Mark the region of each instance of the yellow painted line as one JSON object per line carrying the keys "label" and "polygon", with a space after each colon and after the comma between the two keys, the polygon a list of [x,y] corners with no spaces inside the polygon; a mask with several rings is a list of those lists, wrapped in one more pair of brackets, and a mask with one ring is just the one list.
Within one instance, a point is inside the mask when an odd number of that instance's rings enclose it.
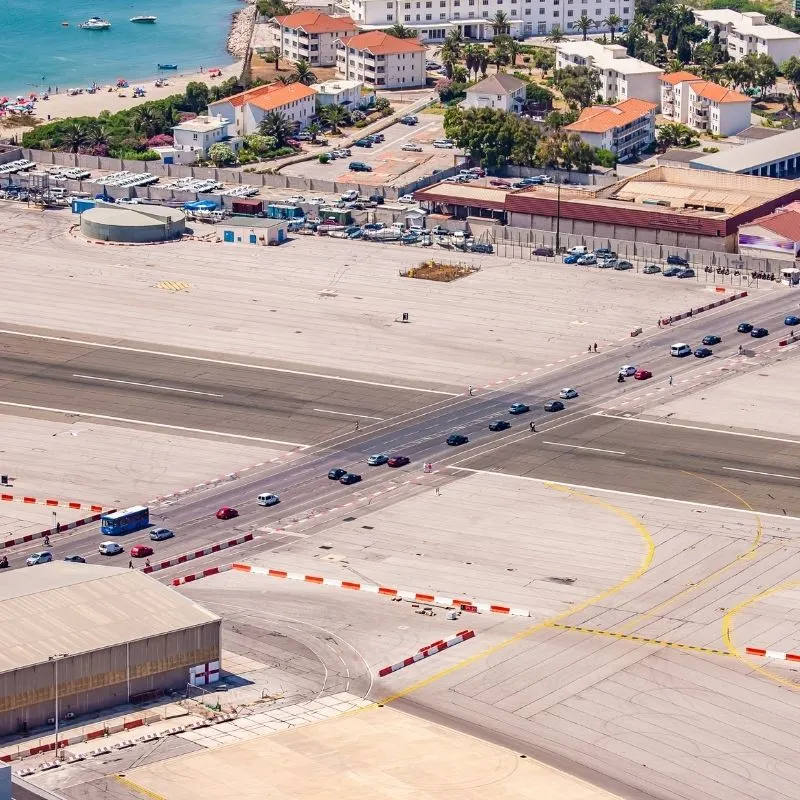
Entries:
{"label": "yellow painted line", "polygon": [[626,511],[615,506],[605,500],[559,484],[545,483],[545,487],[573,496],[591,504],[599,506],[617,515],[632,526],[645,543],[646,552],[639,567],[621,582],[602,592],[546,620],[540,622],[524,630],[505,640],[413,684],[381,700],[380,704],[385,705],[410,694],[481,660],[485,659],[529,637],[538,632],[615,594],[638,580],[651,566],[655,553],[655,544],[649,531],[641,521]]}
{"label": "yellow painted line", "polygon": [[112,775],[117,782],[129,789],[150,798],[150,800],[168,800],[163,796],[158,794],[138,784],[119,774]]}
{"label": "yellow painted line", "polygon": [[562,630],[588,634],[662,647],[726,657],[730,657],[734,654],[725,650],[673,642],[664,640],[611,631],[580,626],[573,626],[554,623],[548,623],[547,627]]}
{"label": "yellow painted line", "polygon": [[179,281],[160,281],[155,286],[157,288],[173,292],[177,292],[186,290],[190,288],[190,284]]}
{"label": "yellow painted line", "polygon": [[734,559],[703,578],[695,582],[656,605],[630,619],[618,629],[622,632],[629,631],[646,618],[651,618],[664,608],[671,605],[683,596],[708,583],[729,570],[741,561],[751,560],[755,557],[763,536],[763,526],[761,518],[752,506],[742,497],[725,486],[696,473],[682,470],[683,473],[707,482],[736,498],[744,507],[753,513],[756,524],[756,535],[747,551],[738,555]]}
{"label": "yellow painted line", "polygon": [[772,673],[770,670],[755,663],[739,650],[733,642],[732,627],[733,621],[736,615],[749,606],[774,594],[784,590],[800,587],[800,581],[787,581],[764,591],[743,601],[729,610],[724,616],[722,622],[722,639],[731,654],[751,669],[766,678],[793,689],[800,688],[800,684],[786,677]]}

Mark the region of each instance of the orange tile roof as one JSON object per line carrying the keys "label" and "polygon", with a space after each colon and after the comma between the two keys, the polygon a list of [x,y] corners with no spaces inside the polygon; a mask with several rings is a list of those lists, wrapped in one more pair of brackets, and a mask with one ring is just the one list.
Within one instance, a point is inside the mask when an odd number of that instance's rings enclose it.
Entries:
{"label": "orange tile roof", "polygon": [[800,212],[790,206],[763,217],[752,221],[749,225],[755,225],[764,228],[793,241],[800,241]]}
{"label": "orange tile roof", "polygon": [[424,52],[425,48],[417,39],[400,39],[380,31],[369,31],[342,40],[347,47],[359,50],[367,50],[375,55],[385,55],[412,52]]}
{"label": "orange tile roof", "polygon": [[674,86],[679,83],[686,81],[691,81],[700,80],[699,76],[693,74],[686,71],[680,71],[672,73],[665,73],[661,75],[661,80]]}
{"label": "orange tile roof", "polygon": [[[236,109],[247,103],[251,103],[265,109],[269,110],[292,100],[300,99],[311,94],[315,94],[314,90],[301,84],[296,83],[290,84],[275,83],[257,87],[210,104],[211,107],[219,103],[230,102]],[[278,102],[272,98],[277,94]],[[292,90],[287,92],[282,90]]]}
{"label": "orange tile roof", "polygon": [[282,27],[294,29],[301,29],[308,33],[339,33],[344,34],[358,29],[356,23],[349,17],[333,17],[320,12],[312,11],[302,11],[297,13],[274,18]]}
{"label": "orange tile roof", "polygon": [[752,102],[750,98],[743,94],[709,81],[696,81],[691,84],[692,88],[696,94],[706,99],[719,103],[746,102]]}
{"label": "orange tile roof", "polygon": [[571,131],[589,133],[602,133],[625,125],[649,113],[658,107],[655,103],[633,98],[608,106],[594,106],[584,109],[577,121],[569,125],[564,129]]}

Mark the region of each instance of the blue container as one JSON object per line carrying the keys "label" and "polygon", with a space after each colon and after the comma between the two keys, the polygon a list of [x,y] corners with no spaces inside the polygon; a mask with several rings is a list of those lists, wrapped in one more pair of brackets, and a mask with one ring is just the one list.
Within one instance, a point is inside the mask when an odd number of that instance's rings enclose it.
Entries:
{"label": "blue container", "polygon": [[80,214],[90,209],[95,208],[96,204],[95,200],[85,199],[74,199],[72,202],[72,213],[76,214]]}

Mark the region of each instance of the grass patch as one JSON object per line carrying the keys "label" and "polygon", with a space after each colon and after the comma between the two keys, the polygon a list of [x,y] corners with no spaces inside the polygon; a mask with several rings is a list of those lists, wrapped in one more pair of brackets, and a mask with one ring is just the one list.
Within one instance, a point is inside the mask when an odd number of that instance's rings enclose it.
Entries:
{"label": "grass patch", "polygon": [[434,260],[430,260],[421,263],[419,266],[411,268],[401,273],[402,276],[406,277],[439,282],[450,282],[462,278],[479,271],[480,267],[467,264],[456,264],[440,262]]}

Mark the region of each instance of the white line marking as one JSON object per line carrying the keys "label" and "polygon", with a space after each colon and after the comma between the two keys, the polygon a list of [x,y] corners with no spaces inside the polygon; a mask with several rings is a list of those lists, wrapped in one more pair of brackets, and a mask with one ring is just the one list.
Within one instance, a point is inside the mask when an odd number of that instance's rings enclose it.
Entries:
{"label": "white line marking", "polygon": [[194,390],[182,389],[160,385],[129,381],[79,374],[73,374],[73,377],[90,380],[119,384],[129,385],[184,393],[222,398],[223,394],[210,393]]}
{"label": "white line marking", "polygon": [[684,505],[765,517],[771,517],[783,520],[791,519],[800,520],[800,517],[761,511],[702,503],[626,491],[609,489],[600,487],[570,483],[560,480],[538,478],[463,467],[449,466],[445,468],[450,469],[494,476],[535,482],[543,484],[557,484],[580,490],[585,490],[650,500],[655,500]]}
{"label": "white line marking", "polygon": [[79,411],[74,410],[45,407],[28,404],[0,401],[0,406],[19,408],[56,413],[68,414],[82,417],[141,425],[163,429],[178,430],[250,441],[254,441],[294,447],[300,449],[307,449],[310,445],[258,437],[167,424]]}
{"label": "white line marking", "polygon": [[727,467],[723,467],[724,470],[736,472],[753,474],[771,477],[775,477],[796,480],[800,480],[800,477],[795,476],[750,470]]}
{"label": "white line marking", "polygon": [[577,449],[611,454],[626,455],[625,452],[582,446],[571,444],[553,442],[543,440],[542,443],[557,446]]}
{"label": "white line marking", "polygon": [[459,393],[396,384],[378,382],[341,376],[280,368],[254,364],[162,351],[108,344],[70,338],[28,333],[4,329],[0,329],[0,334],[4,334],[57,342],[150,355],[257,370],[271,372],[317,378],[336,381],[387,388],[457,397]]}
{"label": "white line marking", "polygon": [[385,421],[385,418],[374,416],[344,412],[337,411],[333,410],[329,410],[318,408],[314,408],[313,411],[321,413],[340,415],[351,417],[354,417],[362,419],[372,419],[381,421]]}

